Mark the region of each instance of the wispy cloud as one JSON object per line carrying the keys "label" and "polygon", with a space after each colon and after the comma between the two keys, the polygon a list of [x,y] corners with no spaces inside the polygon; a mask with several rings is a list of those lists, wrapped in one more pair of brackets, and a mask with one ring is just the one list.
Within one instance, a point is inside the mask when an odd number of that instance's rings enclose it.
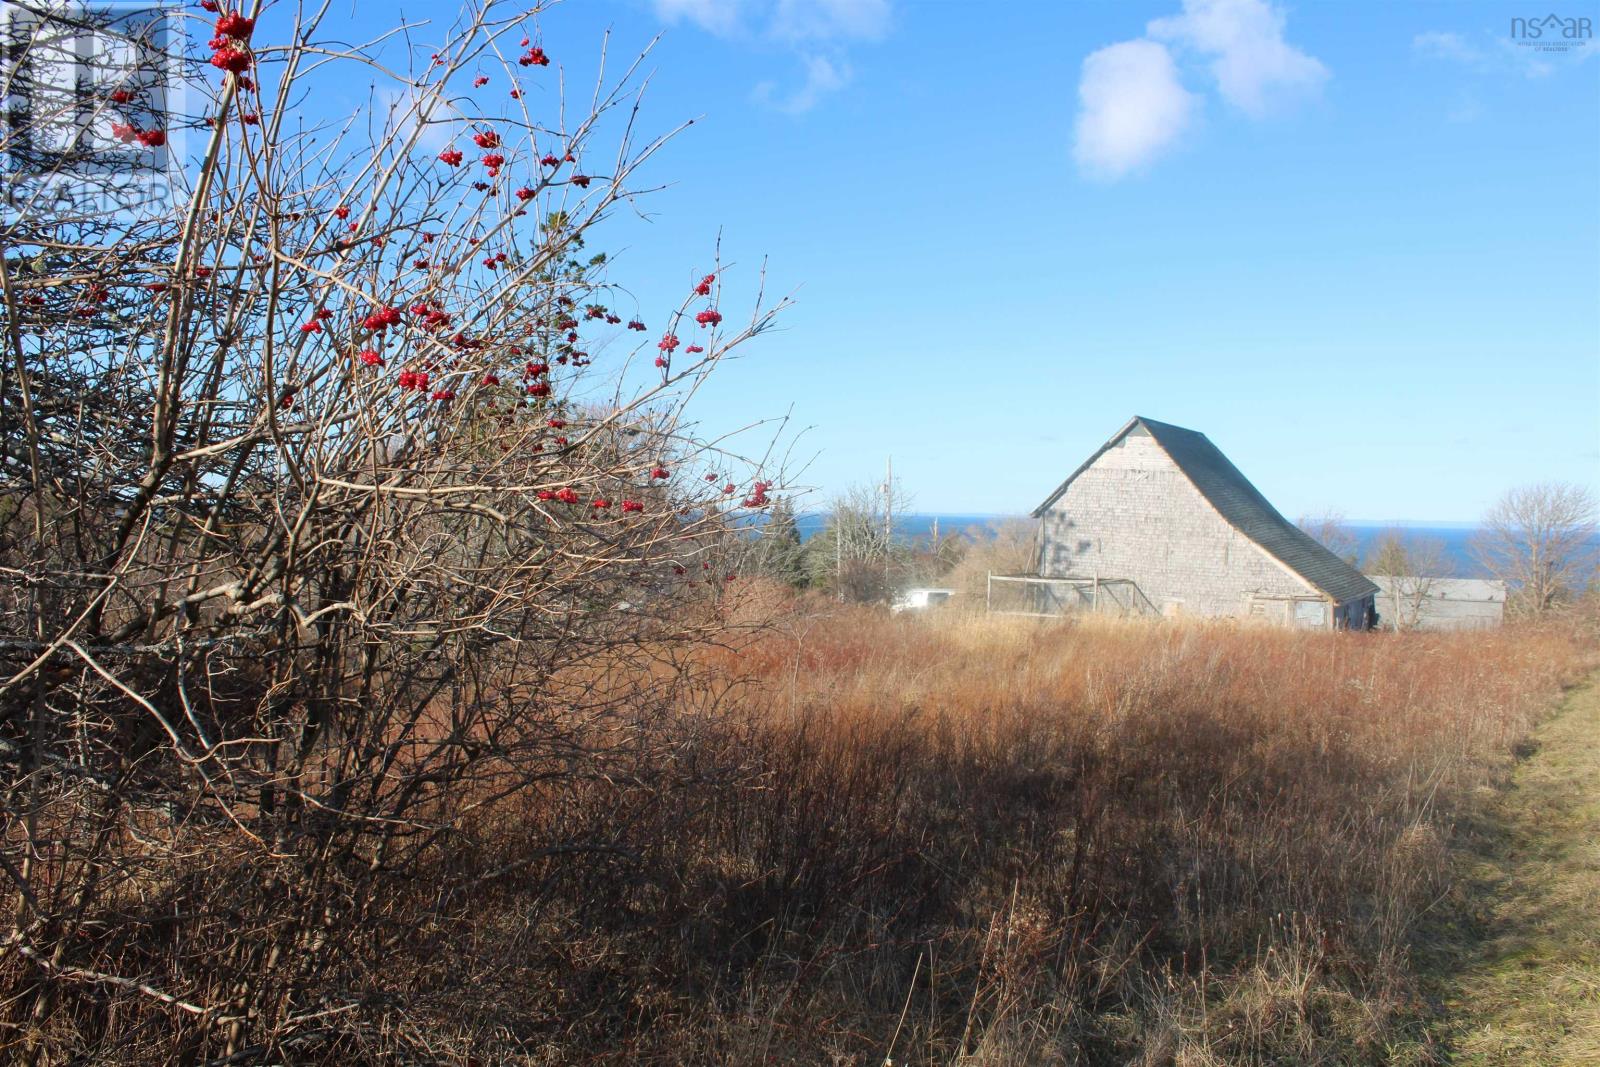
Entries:
{"label": "wispy cloud", "polygon": [[726,36],[737,32],[743,24],[748,4],[743,0],[652,0],[658,17],[669,24],[690,23],[714,34]]}
{"label": "wispy cloud", "polygon": [[466,116],[439,94],[415,88],[384,88],[378,90],[376,97],[376,112],[384,116],[385,128],[395,141],[406,141],[421,128],[415,145],[419,151],[431,154],[450,146],[454,138],[466,124]]}
{"label": "wispy cloud", "polygon": [[887,33],[891,19],[889,0],[778,0],[771,24],[773,35],[785,40],[879,40]]}
{"label": "wispy cloud", "polygon": [[1087,175],[1111,180],[1143,167],[1172,145],[1190,124],[1200,99],[1182,86],[1172,56],[1163,44],[1142,39],[1112,45],[1094,52],[1085,60],[1079,87],[1080,106],[1076,126],[1075,158]]}
{"label": "wispy cloud", "polygon": [[1321,62],[1285,40],[1286,17],[1266,0],[1184,0],[1182,13],[1148,22],[1145,36],[1099,49],[1085,59],[1080,79],[1074,156],[1085,175],[1111,180],[1139,169],[1173,146],[1193,122],[1204,100],[1183,84],[1180,61],[1191,58],[1200,64],[1224,102],[1253,117],[1261,118],[1319,90],[1330,74]]}
{"label": "wispy cloud", "polygon": [[845,87],[850,82],[851,72],[848,67],[822,56],[805,57],[806,77],[802,85],[787,94],[782,93],[774,81],[765,81],[758,84],[753,91],[754,98],[764,104],[789,114],[799,114],[810,110],[824,97]]}
{"label": "wispy cloud", "polygon": [[[1553,64],[1540,53],[1505,38],[1484,37],[1474,40],[1456,32],[1428,31],[1413,37],[1413,50],[1424,58],[1452,63],[1478,74],[1518,75],[1529,78],[1542,78],[1554,72]],[[1581,62],[1587,58],[1590,49],[1586,47],[1565,54]]]}
{"label": "wispy cloud", "polygon": [[775,42],[791,52],[803,71],[803,82],[785,90],[776,79],[760,82],[751,93],[754,99],[786,114],[801,114],[849,85],[853,72],[847,58],[847,45],[879,40],[888,33],[892,20],[891,0],[651,0],[659,17],[670,24],[691,24],[723,38]]}

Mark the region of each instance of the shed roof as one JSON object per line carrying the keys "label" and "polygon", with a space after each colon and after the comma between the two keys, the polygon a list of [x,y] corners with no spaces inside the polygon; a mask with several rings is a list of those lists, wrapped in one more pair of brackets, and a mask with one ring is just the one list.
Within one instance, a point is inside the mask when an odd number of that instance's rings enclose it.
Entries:
{"label": "shed roof", "polygon": [[1377,586],[1359,571],[1284,518],[1204,434],[1136,415],[1067,478],[1032,514],[1037,518],[1058,501],[1075,479],[1109,449],[1130,434],[1149,434],[1225,521],[1319,591],[1340,603],[1377,592]]}
{"label": "shed roof", "polygon": [[1507,598],[1507,583],[1501,580],[1437,578],[1433,577],[1372,575],[1371,579],[1385,595],[1399,588],[1403,596],[1408,589],[1420,592],[1425,599],[1493,603],[1504,603]]}

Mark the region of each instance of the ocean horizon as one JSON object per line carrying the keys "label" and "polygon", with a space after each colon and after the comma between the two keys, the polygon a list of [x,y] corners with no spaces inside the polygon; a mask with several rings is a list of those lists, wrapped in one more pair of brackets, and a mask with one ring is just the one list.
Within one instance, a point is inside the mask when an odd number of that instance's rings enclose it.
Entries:
{"label": "ocean horizon", "polygon": [[[1480,523],[1400,519],[1396,520],[1352,520],[1344,523],[1356,539],[1359,553],[1365,558],[1385,533],[1398,530],[1405,538],[1438,543],[1449,566],[1450,576],[1463,578],[1488,577],[1487,572],[1474,560],[1469,546],[1473,535],[1481,528]],[[908,541],[930,538],[936,527],[940,537],[986,533],[1008,521],[1030,520],[1026,514],[982,513],[909,513],[893,517],[895,537]],[[829,512],[805,512],[795,517],[803,541],[822,531],[827,525]]]}

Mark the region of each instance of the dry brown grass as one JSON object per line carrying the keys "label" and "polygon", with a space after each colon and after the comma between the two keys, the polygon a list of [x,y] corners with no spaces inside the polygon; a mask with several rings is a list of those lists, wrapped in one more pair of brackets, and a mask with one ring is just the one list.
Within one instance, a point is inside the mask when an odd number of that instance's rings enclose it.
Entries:
{"label": "dry brown grass", "polygon": [[592,863],[541,866],[535,895],[518,886],[478,902],[493,921],[479,933],[519,966],[493,983],[521,1022],[506,1049],[541,1046],[550,1062],[597,1058],[652,1062],[1089,1063],[1388,1063],[1414,1007],[1407,953],[1417,918],[1442,889],[1453,822],[1563,687],[1592,666],[1592,655],[1561,629],[1452,635],[1322,634],[1214,625],[1080,624],[961,618],[899,618],[811,603],[788,607],[761,636],[701,660],[714,682],[684,695],[670,720],[681,736],[677,760],[530,803],[480,837],[474,864],[493,865],[558,837],[604,839],[627,849]]}
{"label": "dry brown grass", "polygon": [[[456,796],[461,822],[362,913],[362,934],[314,989],[282,976],[299,1013],[328,1026],[279,1051],[297,1062],[378,1062],[394,1055],[450,1063],[717,1063],[1291,1065],[1428,1062],[1409,955],[1420,915],[1446,891],[1453,830],[1563,688],[1595,666],[1594,643],[1557,627],[1456,635],[1299,633],[1229,626],[885,616],[739,583],[725,605],[727,623],[758,625],[727,645],[572,673],[528,696],[571,711],[586,733],[568,757],[552,744],[548,776],[505,796]],[[117,969],[179,990],[218,960],[162,931],[172,900],[218,917],[248,906],[274,915],[260,856],[228,853],[194,838],[209,860],[204,879],[175,868],[143,886],[142,925],[107,927]],[[150,1001],[83,983],[52,1023],[51,1045],[93,1062],[203,1060]],[[588,725],[582,707],[631,695],[633,714]]]}

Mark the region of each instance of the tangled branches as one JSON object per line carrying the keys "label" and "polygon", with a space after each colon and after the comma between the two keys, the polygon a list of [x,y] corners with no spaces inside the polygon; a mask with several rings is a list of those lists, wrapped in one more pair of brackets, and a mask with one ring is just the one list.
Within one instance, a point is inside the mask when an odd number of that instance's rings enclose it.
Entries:
{"label": "tangled branches", "polygon": [[[577,122],[539,119],[518,91],[496,115],[462,96],[477,71],[557,85],[532,11],[507,17],[492,2],[467,10],[410,77],[391,73],[414,54],[388,38],[351,49],[321,42],[324,8],[270,21],[224,12],[205,51],[160,62],[209,76],[186,84],[202,102],[180,208],[162,213],[65,211],[13,196],[0,271],[7,316],[0,421],[1,757],[5,827],[0,852],[14,922],[0,954],[0,1044],[45,1060],[106,1025],[161,1038],[164,1056],[328,1055],[361,1038],[383,994],[369,972],[406,922],[386,910],[391,888],[446,853],[458,819],[508,793],[640,766],[662,693],[606,684],[619,666],[661,660],[669,669],[635,672],[665,689],[678,683],[670,649],[717,631],[732,505],[763,506],[774,475],[729,479],[738,460],[699,438],[684,409],[702,381],[781,309],[758,300],[743,326],[722,324],[719,266],[690,286],[657,335],[614,310],[606,257],[585,248],[595,226],[636,195],[630,181],[666,139],[638,139],[637,61],[620,79],[603,74]],[[403,87],[340,129],[302,129],[295,116],[304,99],[360,70]],[[169,133],[149,101],[136,77],[93,102],[122,143],[166,151]],[[56,179],[77,164],[71,153],[51,157]],[[388,1041],[428,1054],[387,1022]]]}

